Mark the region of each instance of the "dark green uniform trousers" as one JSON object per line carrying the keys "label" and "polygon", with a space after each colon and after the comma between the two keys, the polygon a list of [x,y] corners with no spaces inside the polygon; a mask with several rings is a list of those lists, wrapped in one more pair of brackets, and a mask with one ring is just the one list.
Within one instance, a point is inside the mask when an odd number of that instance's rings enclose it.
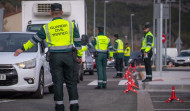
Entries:
{"label": "dark green uniform trousers", "polygon": [[122,73],[123,65],[123,58],[116,58],[115,61],[115,67],[117,71],[117,72]]}
{"label": "dark green uniform trousers", "polygon": [[103,87],[101,86],[105,86],[106,88],[107,82],[106,68],[107,64],[107,53],[98,53],[97,57],[95,57],[96,67],[97,67],[98,81],[98,86]]}
{"label": "dark green uniform trousers", "polygon": [[55,52],[51,53],[50,54],[50,71],[52,75],[52,79],[54,84],[54,100],[56,104],[55,108],[56,110],[57,111],[64,111],[63,98],[63,84],[65,81],[68,92],[70,104],[70,110],[73,111],[77,111],[79,110],[78,99],[77,82],[77,76],[75,72],[74,74],[74,61],[73,57],[72,52]]}
{"label": "dark green uniform trousers", "polygon": [[152,50],[148,52],[148,58],[144,58],[145,67],[146,73],[146,79],[152,79],[152,73],[151,62],[151,58],[153,54]]}
{"label": "dark green uniform trousers", "polygon": [[130,56],[124,56],[125,66],[129,66],[129,62]]}

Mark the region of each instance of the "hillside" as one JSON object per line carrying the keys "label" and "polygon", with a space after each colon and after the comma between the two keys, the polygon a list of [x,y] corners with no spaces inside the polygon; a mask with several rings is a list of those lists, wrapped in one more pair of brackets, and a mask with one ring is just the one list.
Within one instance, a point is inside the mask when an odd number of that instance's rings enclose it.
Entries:
{"label": "hillside", "polygon": [[[107,24],[106,31],[108,36],[112,39],[113,34],[118,33],[122,39],[126,42],[127,41],[130,43],[131,39],[130,28],[131,22],[130,18],[130,14],[134,13],[133,20],[133,27],[134,45],[134,49],[138,50],[140,47],[143,34],[142,28],[145,23],[149,21],[152,26],[153,16],[153,0],[108,0],[112,2],[110,2],[106,4],[107,15],[106,24]],[[190,18],[190,0],[182,0],[182,4],[181,23],[181,37],[183,44],[183,49],[187,49],[190,48],[190,44],[189,43],[190,39],[189,34],[190,36],[190,31],[187,29],[190,29],[190,22],[188,21]],[[178,2],[174,3],[172,3],[172,47],[176,47],[175,46],[174,42],[178,36],[178,27],[179,27],[178,23],[179,19]],[[21,8],[21,0],[0,0],[0,7],[4,7],[5,9],[5,15],[14,12],[20,8]],[[104,0],[96,0],[96,27],[105,25],[104,24]],[[88,35],[91,36],[93,35],[93,19],[94,13],[93,8],[94,10],[93,1],[95,0],[86,0],[87,7],[88,27]],[[126,39],[123,37],[128,36],[128,38]]]}

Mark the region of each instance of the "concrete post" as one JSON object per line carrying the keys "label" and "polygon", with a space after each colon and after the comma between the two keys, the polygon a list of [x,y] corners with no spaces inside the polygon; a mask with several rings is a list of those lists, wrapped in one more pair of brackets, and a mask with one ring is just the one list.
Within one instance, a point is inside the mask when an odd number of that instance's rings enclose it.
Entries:
{"label": "concrete post", "polygon": [[3,30],[3,20],[4,12],[4,8],[1,8],[0,11],[0,32],[4,31]]}

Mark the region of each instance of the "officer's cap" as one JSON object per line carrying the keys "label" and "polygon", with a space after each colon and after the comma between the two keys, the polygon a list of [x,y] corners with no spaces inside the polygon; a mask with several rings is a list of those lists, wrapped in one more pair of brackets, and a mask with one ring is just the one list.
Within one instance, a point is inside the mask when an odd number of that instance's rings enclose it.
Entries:
{"label": "officer's cap", "polygon": [[149,24],[145,24],[143,28],[143,30],[151,27],[150,26]]}
{"label": "officer's cap", "polygon": [[54,11],[62,11],[62,5],[58,3],[54,3],[52,4],[51,5],[51,10]]}
{"label": "officer's cap", "polygon": [[118,34],[114,34],[114,37],[118,38],[120,36]]}
{"label": "officer's cap", "polygon": [[98,27],[98,30],[104,30],[104,27]]}

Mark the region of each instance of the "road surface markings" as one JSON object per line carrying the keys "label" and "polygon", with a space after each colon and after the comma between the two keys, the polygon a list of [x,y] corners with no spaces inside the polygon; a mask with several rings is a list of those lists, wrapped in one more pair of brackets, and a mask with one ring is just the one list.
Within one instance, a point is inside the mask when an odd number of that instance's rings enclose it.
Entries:
{"label": "road surface markings", "polygon": [[15,101],[16,100],[0,100],[0,103],[3,103]]}
{"label": "road surface markings", "polygon": [[119,84],[117,85],[127,85],[128,80],[120,80]]}
{"label": "road surface markings", "polygon": [[96,80],[93,81],[88,84],[89,85],[98,85],[98,81]]}
{"label": "road surface markings", "polygon": [[[112,81],[116,81],[117,82],[118,81],[119,82],[118,85],[127,85],[128,80],[116,80],[110,79],[112,80],[108,80],[108,82]],[[98,80],[94,80],[87,85],[98,85]]]}

